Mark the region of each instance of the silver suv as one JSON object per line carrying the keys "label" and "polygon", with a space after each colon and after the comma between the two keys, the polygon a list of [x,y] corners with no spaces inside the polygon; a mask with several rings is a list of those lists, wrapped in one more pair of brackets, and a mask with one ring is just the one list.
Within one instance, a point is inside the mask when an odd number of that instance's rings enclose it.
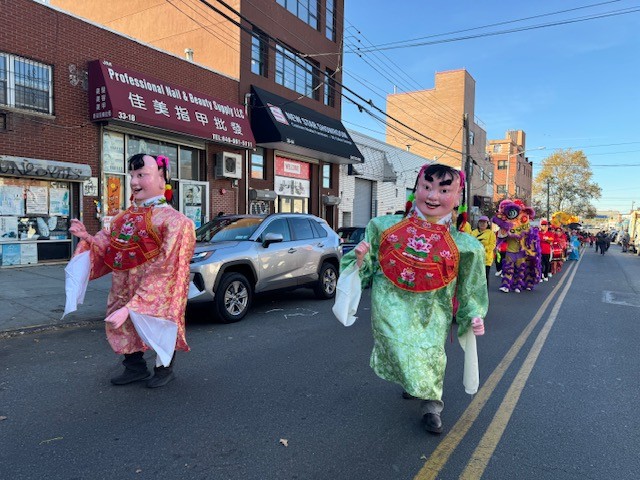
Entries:
{"label": "silver suv", "polygon": [[325,220],[309,214],[285,213],[277,213],[266,216],[244,215],[231,215],[219,216],[196,230],[197,245],[191,263],[191,282],[189,292],[189,303],[206,301],[213,302],[215,315],[223,322],[228,323],[239,321],[245,316],[251,305],[253,294],[278,289],[302,287],[312,287],[319,299],[330,299],[334,297],[339,269],[340,251],[340,241],[338,236],[329,226]]}

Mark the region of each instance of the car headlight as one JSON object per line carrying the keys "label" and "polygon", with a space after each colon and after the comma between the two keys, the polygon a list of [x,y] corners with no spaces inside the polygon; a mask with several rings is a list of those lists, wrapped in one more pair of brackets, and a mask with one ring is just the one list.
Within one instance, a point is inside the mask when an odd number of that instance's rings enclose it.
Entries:
{"label": "car headlight", "polygon": [[210,250],[212,251],[205,251],[197,253],[193,255],[191,260],[190,263],[196,263],[201,262],[207,259],[213,254],[215,250]]}

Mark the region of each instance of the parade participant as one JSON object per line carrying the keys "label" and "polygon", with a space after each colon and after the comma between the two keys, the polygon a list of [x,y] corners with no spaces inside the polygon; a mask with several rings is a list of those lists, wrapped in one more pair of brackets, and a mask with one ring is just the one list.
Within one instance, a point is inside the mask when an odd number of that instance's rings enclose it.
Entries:
{"label": "parade participant", "polygon": [[553,231],[554,237],[552,245],[551,272],[552,275],[555,275],[561,271],[565,258],[566,242],[566,238],[560,226],[556,226]]}
{"label": "parade participant", "polygon": [[507,242],[497,242],[495,252],[495,257],[496,271],[495,276],[502,276],[502,270],[503,260],[507,250]]}
{"label": "parade participant", "polygon": [[452,221],[456,226],[457,230],[461,232],[471,234],[472,230],[470,223],[468,221],[466,211],[467,213],[467,209],[466,205],[455,206],[452,212]]}
{"label": "parade participant", "polygon": [[[448,332],[452,325],[452,300],[455,293],[459,303],[457,312],[458,336],[461,343],[472,340],[475,353],[474,335],[484,334],[484,317],[489,306],[484,271],[485,252],[481,244],[472,236],[458,231],[452,221],[452,208],[459,201],[461,186],[464,182],[462,173],[446,165],[432,164],[421,168],[404,215],[386,215],[372,219],[367,225],[364,240],[342,258],[341,272],[356,270],[364,286],[372,282],[371,310],[374,344],[370,364],[377,375],[386,380],[400,384],[408,396],[422,399],[422,420],[424,428],[430,433],[442,433],[441,413],[443,409],[442,395],[446,362],[445,345]],[[477,357],[476,353],[475,386],[465,388],[469,394],[477,391]]]}
{"label": "parade participant", "polygon": [[496,234],[489,228],[490,224],[490,219],[486,216],[481,216],[478,221],[477,228],[472,231],[472,235],[478,239],[485,249],[485,265],[487,286],[489,282],[489,276],[491,264],[493,263],[495,253],[496,241]]}
{"label": "parade participant", "polygon": [[[154,349],[157,355],[154,376],[148,380],[147,387],[162,387],[174,378],[173,367],[176,350],[189,351],[185,336],[185,311],[189,279],[189,264],[193,254],[195,242],[195,231],[193,222],[170,206],[169,159],[164,156],[156,157],[141,153],[132,156],[128,162],[132,195],[132,205],[113,219],[109,230],[104,229],[92,236],[78,219],[72,219],[69,231],[81,240],[67,269],[67,306],[65,314],[75,310],[83,297],[72,289],[74,282],[86,286],[87,281],[112,272],[112,284],[108,298],[106,324],[107,340],[116,354],[124,354],[124,372],[110,381],[115,385],[123,385],[150,378],[150,373],[143,355],[145,350]],[[79,274],[85,277],[80,281],[76,281]]]}
{"label": "parade participant", "polygon": [[568,244],[568,248],[569,252],[568,256],[568,260],[579,260],[580,241],[575,230],[571,232],[570,240]]}
{"label": "parade participant", "polygon": [[549,224],[547,220],[541,220],[540,225],[539,237],[541,252],[542,280],[547,282],[552,275],[550,271],[551,269],[551,250],[554,239],[554,234],[549,229]]}
{"label": "parade participant", "polygon": [[537,228],[531,228],[529,221],[535,217],[533,208],[526,206],[520,199],[514,200],[504,200],[500,202],[498,210],[492,221],[500,227],[497,236],[498,245],[506,242],[506,252],[503,262],[501,291],[506,293],[512,291],[519,293],[524,289],[531,291],[540,280],[541,274],[540,248]]}

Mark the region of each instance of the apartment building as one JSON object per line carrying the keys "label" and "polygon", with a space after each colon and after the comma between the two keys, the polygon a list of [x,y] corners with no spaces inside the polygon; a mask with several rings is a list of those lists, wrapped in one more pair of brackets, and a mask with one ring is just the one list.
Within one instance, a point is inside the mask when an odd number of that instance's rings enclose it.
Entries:
{"label": "apartment building", "polygon": [[494,178],[493,201],[496,202],[506,198],[520,198],[526,205],[531,205],[532,199],[533,168],[532,164],[525,155],[526,147],[526,136],[524,131],[520,130],[506,131],[505,139],[489,140],[487,147],[487,154],[494,166]]}
{"label": "apartment building", "polygon": [[416,154],[465,171],[467,155],[471,158],[470,193],[472,217],[476,217],[488,208],[492,198],[493,166],[485,156],[486,142],[486,132],[475,115],[475,97],[476,83],[472,76],[464,69],[436,72],[434,88],[424,90],[392,94],[387,96],[387,113],[390,117],[386,130],[386,140],[389,144],[407,149]]}

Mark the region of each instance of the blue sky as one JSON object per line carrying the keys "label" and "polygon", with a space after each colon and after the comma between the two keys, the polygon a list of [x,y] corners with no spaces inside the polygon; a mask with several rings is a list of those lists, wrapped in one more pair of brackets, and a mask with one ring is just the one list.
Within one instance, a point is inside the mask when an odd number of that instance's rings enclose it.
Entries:
{"label": "blue sky", "polygon": [[[612,209],[627,213],[635,201],[635,208],[640,207],[640,126],[638,120],[640,105],[640,12],[480,38],[421,46],[407,47],[363,53],[362,58],[352,52],[357,45],[362,48],[420,38],[410,44],[519,28],[640,7],[640,1],[620,0],[606,3],[595,0],[535,1],[463,0],[453,1],[401,0],[394,3],[381,0],[345,0],[345,50],[343,83],[381,108],[385,107],[385,94],[394,92],[391,80],[397,79],[399,92],[433,88],[435,72],[465,68],[476,81],[476,114],[490,139],[504,138],[506,130],[523,129],[527,136],[527,155],[533,163],[535,175],[543,158],[558,148],[582,149],[592,165],[593,180],[602,187],[602,198],[593,204],[599,209]],[[384,126],[345,100],[342,113],[345,126],[384,140]],[[573,11],[483,29],[467,30],[491,24],[551,13],[569,9]],[[460,30],[466,31],[444,36],[421,38]],[[390,5],[397,5],[398,11],[389,12]],[[578,8],[598,4],[589,8]]]}

